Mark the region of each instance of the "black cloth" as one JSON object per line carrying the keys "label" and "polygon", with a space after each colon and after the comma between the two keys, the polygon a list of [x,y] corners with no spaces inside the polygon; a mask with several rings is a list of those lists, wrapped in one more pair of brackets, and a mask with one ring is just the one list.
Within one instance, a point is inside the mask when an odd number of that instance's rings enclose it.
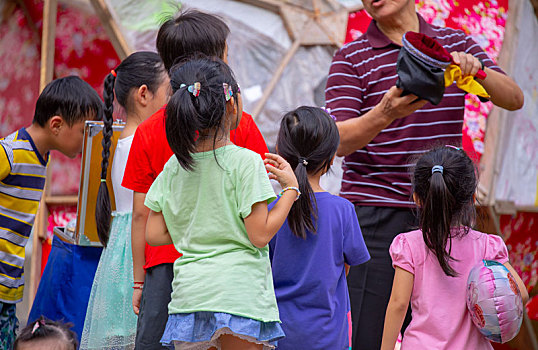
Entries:
{"label": "black cloth", "polygon": [[164,332],[168,318],[168,305],[171,300],[172,287],[172,283],[174,275],[173,270],[173,263],[164,263],[147,269],[145,279],[140,306],[137,325],[137,331],[135,343],[135,350],[169,349],[161,345],[160,340]]}
{"label": "black cloth", "polygon": [[431,65],[418,59],[402,47],[397,60],[397,67],[398,79],[395,85],[405,91],[401,95],[413,94],[417,96],[421,99],[425,99],[434,105],[438,105],[442,100],[445,90],[444,69]]}
{"label": "black cloth", "polygon": [[[400,233],[410,231],[417,228],[417,220],[412,209],[406,208],[355,206],[356,212],[366,245],[372,259],[364,264],[352,267],[347,277],[351,305],[352,323],[353,330],[352,337],[352,350],[379,350],[381,345],[385,314],[391,292],[394,274],[394,270],[389,253],[389,248],[394,238]],[[404,323],[404,329],[410,321],[410,308]]]}

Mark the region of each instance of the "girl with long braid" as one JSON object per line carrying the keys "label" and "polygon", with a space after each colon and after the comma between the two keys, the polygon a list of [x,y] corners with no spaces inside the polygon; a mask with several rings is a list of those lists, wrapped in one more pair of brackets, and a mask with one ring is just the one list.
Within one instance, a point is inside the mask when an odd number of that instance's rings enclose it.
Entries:
{"label": "girl with long braid", "polygon": [[[158,55],[151,52],[136,52],[129,56],[105,78],[103,95],[105,103],[103,136],[102,147],[101,182],[97,198],[96,217],[98,236],[105,249],[102,253],[93,284],[87,311],[81,342],[80,349],[134,349],[137,317],[132,311],[132,288],[142,288],[142,284],[133,281],[131,241],[130,234],[132,214],[132,191],[122,188],[121,183],[132,140],[137,126],[164,105],[170,96],[170,82],[163,64]],[[111,166],[112,189],[114,193],[116,211],[112,214],[109,189],[106,182],[109,162],[112,133],[114,95],[118,104],[126,110],[126,124],[119,137]]]}

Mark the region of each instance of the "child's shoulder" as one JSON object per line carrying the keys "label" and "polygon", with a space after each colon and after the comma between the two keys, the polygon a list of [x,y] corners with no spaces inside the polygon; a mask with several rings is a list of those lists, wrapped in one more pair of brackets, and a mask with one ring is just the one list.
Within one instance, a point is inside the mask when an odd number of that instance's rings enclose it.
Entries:
{"label": "child's shoulder", "polygon": [[403,232],[399,234],[394,238],[393,243],[399,241],[404,241],[412,245],[422,244],[422,245],[426,244],[424,242],[423,233],[420,229],[416,229],[411,231]]}
{"label": "child's shoulder", "polygon": [[137,129],[137,133],[147,135],[145,134],[154,135],[159,137],[163,136],[161,134],[156,132],[159,131],[165,132],[165,120],[166,122],[165,113],[165,107],[163,107],[155,112],[155,113],[138,125]]}
{"label": "child's shoulder", "polygon": [[248,166],[249,163],[258,163],[262,160],[259,154],[249,149],[234,145],[230,145],[225,148],[223,153],[224,157],[233,158],[234,162],[237,166]]}
{"label": "child's shoulder", "polygon": [[333,207],[337,208],[341,210],[351,210],[354,214],[355,210],[355,206],[348,200],[342,197],[335,195],[332,194],[328,192],[320,192],[316,198],[319,201],[325,201],[325,200]]}

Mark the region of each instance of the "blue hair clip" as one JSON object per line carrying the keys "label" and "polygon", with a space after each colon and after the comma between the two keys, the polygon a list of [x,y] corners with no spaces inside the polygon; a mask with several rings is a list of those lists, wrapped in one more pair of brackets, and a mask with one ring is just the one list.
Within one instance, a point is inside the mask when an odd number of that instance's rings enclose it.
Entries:
{"label": "blue hair clip", "polygon": [[194,97],[198,97],[200,93],[201,86],[200,82],[196,82],[193,84],[188,86],[185,84],[180,84],[180,89],[186,87],[187,87],[187,91],[191,93]]}
{"label": "blue hair clip", "polygon": [[440,172],[442,175],[444,170],[443,166],[439,165],[436,165],[432,167],[432,175],[436,172]]}
{"label": "blue hair clip", "polygon": [[223,83],[223,88],[226,101],[229,101],[233,95],[233,91],[231,86],[229,84],[225,83]]}

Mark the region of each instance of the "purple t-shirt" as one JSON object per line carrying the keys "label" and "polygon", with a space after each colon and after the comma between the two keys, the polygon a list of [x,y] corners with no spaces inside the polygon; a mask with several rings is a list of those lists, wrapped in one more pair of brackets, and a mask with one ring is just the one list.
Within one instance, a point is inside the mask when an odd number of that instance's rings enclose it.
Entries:
{"label": "purple t-shirt", "polygon": [[[305,239],[294,236],[286,221],[270,243],[274,285],[283,329],[286,335],[283,340],[279,340],[278,349],[324,349],[349,349],[349,327],[347,316],[350,306],[344,264],[359,265],[369,260],[370,256],[366,247],[352,203],[345,199],[326,192],[319,192],[315,193],[318,209],[317,234],[308,233]],[[274,206],[274,201],[269,208]]]}

